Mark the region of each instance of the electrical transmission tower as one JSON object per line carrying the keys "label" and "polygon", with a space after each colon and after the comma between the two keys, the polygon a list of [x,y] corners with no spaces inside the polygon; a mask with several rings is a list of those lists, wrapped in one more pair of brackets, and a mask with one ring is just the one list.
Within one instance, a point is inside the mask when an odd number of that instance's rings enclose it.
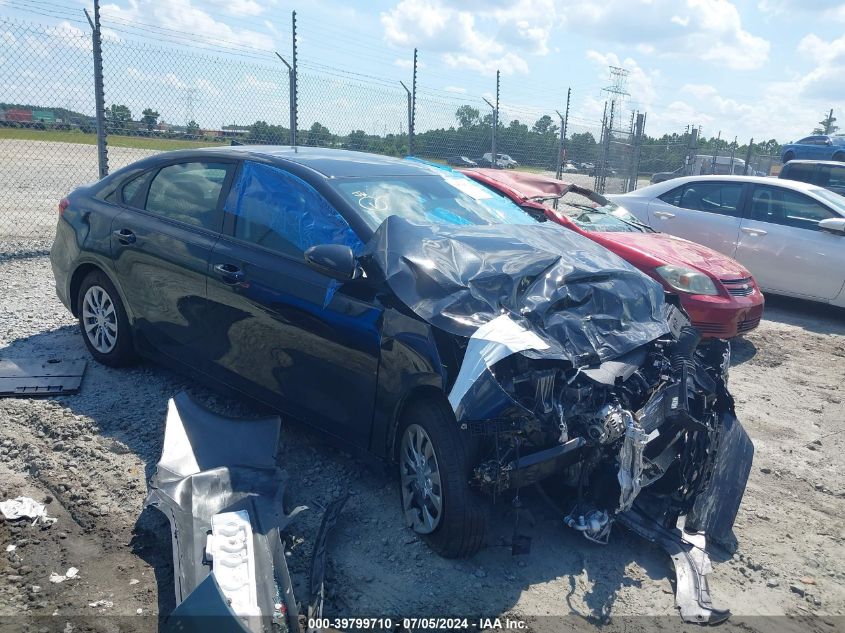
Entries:
{"label": "electrical transmission tower", "polygon": [[620,116],[623,111],[623,105],[626,98],[630,97],[630,93],[627,90],[627,84],[629,72],[627,69],[615,66],[609,66],[611,84],[601,90],[610,103],[612,110]]}
{"label": "electrical transmission tower", "polygon": [[196,100],[197,88],[188,87],[184,89],[185,91],[185,125],[187,126],[191,121],[195,121],[194,105]]}

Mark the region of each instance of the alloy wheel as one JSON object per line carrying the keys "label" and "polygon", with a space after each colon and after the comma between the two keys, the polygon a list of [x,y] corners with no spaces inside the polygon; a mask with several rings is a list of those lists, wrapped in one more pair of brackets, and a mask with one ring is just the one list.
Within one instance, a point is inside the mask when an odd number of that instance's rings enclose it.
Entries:
{"label": "alloy wheel", "polygon": [[439,526],[442,517],[443,505],[441,478],[433,445],[429,436],[423,427],[412,423],[404,430],[400,447],[400,463],[401,491],[403,510],[407,524],[418,534],[430,534]]}
{"label": "alloy wheel", "polygon": [[108,354],[114,349],[117,342],[118,328],[117,315],[113,301],[106,290],[98,285],[92,285],[86,292],[83,299],[82,312],[82,322],[85,335],[92,346],[99,352],[103,354]]}

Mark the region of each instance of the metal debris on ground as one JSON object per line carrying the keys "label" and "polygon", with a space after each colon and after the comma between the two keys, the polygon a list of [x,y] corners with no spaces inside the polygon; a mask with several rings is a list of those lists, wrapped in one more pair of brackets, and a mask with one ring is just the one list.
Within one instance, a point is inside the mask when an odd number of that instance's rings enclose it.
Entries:
{"label": "metal debris on ground", "polygon": [[75,361],[67,361],[60,359],[8,359],[0,359],[0,397],[15,396],[49,396],[73,394],[79,391],[87,363],[83,360]]}

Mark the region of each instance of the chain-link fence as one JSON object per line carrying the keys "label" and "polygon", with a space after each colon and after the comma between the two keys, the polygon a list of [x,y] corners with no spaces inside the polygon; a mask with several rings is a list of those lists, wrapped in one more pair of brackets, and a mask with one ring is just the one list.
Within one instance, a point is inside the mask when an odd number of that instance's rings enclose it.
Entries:
{"label": "chain-link fence", "polygon": [[247,48],[214,50],[209,47],[191,50],[176,44],[152,45],[124,32],[96,31],[96,18],[90,25],[51,27],[0,17],[0,192],[0,252],[5,252],[7,243],[23,238],[49,240],[55,227],[57,202],[75,187],[156,152],[235,143],[290,144],[331,147],[401,156],[409,154],[458,167],[485,166],[541,172],[602,190],[623,191],[633,186],[630,176],[635,170],[640,137],[615,125],[607,135],[601,122],[566,114],[502,102],[497,109],[488,100],[466,94],[455,94],[429,87],[424,79],[408,83],[346,71],[304,59],[292,67],[276,53]]}

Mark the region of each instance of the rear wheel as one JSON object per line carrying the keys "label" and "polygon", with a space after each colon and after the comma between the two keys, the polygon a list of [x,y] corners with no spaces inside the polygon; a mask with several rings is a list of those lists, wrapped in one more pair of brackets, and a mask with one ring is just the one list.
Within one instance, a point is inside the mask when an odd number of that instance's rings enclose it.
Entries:
{"label": "rear wheel", "polygon": [[786,152],[783,157],[783,162],[785,163],[795,159],[795,153],[791,151]]}
{"label": "rear wheel", "polygon": [[436,552],[445,558],[462,558],[471,556],[483,546],[488,525],[484,502],[469,486],[469,479],[476,455],[471,442],[459,431],[453,414],[445,403],[433,399],[414,403],[403,417],[399,448],[400,492],[403,514],[407,525],[412,529]]}
{"label": "rear wheel", "polygon": [[81,283],[77,297],[77,311],[81,333],[88,349],[94,359],[103,364],[116,367],[128,364],[135,359],[134,351],[128,318],[119,296],[114,286],[105,274],[100,271],[93,271],[87,275]]}
{"label": "rear wheel", "polygon": [[834,153],[833,159],[834,161],[845,162],[845,152],[840,152]]}

